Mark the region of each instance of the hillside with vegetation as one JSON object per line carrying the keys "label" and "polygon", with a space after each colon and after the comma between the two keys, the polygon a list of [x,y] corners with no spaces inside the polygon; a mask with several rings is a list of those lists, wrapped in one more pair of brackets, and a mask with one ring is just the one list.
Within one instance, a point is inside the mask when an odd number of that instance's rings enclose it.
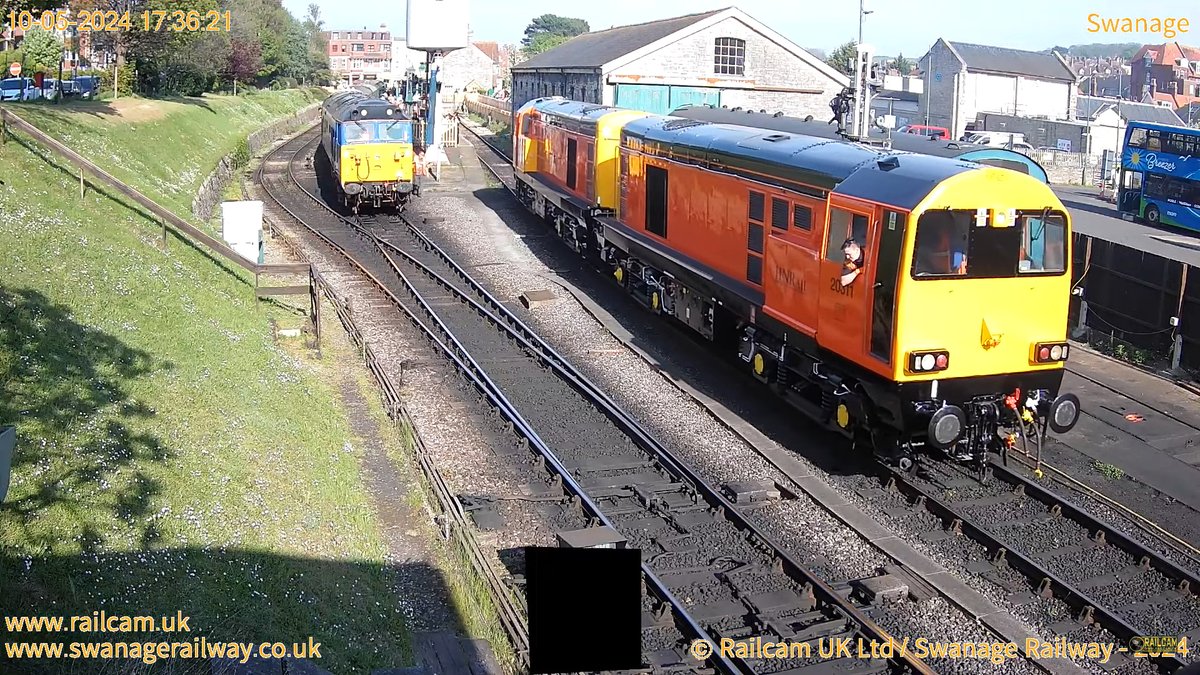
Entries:
{"label": "hillside with vegetation", "polygon": [[[299,344],[276,341],[270,321],[296,321],[295,314],[270,302],[254,300],[253,277],[173,237],[163,246],[161,225],[139,208],[90,186],[82,200],[75,169],[19,133],[0,150],[0,406],[0,424],[16,424],[19,439],[8,497],[0,512],[0,612],[7,616],[120,614],[191,617],[187,641],[203,636],[211,640],[304,642],[310,635],[324,646],[320,666],[342,674],[401,664],[409,650],[406,622],[392,592],[394,578],[384,539],[359,472],[360,445],[338,396],[345,381],[336,357],[317,360]],[[286,91],[163,101],[132,99],[87,104],[14,106],[14,110],[182,216],[188,214],[192,195],[219,157],[233,150],[246,134],[315,101],[316,92]],[[61,672],[62,661],[20,672]]]}

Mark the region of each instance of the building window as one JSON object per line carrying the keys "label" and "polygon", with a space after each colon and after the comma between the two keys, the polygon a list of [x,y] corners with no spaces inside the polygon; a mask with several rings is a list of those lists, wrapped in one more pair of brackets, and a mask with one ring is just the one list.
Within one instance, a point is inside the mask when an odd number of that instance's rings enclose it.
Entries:
{"label": "building window", "polygon": [[383,51],[390,51],[391,44],[386,42],[382,45]]}
{"label": "building window", "polygon": [[367,46],[367,50],[373,53],[376,49],[376,45],[372,44],[371,44]]}
{"label": "building window", "polygon": [[352,51],[356,52],[360,52],[364,51],[364,45],[361,43],[354,43],[352,46]]}
{"label": "building window", "polygon": [[741,39],[724,37],[715,39],[714,64],[714,74],[742,76],[745,71],[745,41]]}

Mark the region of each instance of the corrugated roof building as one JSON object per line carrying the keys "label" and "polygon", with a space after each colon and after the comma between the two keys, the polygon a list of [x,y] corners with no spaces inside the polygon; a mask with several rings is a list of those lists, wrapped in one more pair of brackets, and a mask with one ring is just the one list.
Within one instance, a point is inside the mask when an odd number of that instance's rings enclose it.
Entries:
{"label": "corrugated roof building", "polygon": [[930,125],[947,127],[955,139],[960,138],[980,112],[1056,120],[1072,120],[1075,107],[1077,78],[1064,58],[1056,52],[1035,52],[948,41],[940,38],[919,62],[925,85],[919,104]]}
{"label": "corrugated roof building", "polygon": [[791,41],[733,6],[725,9],[591,32],[574,38],[553,49],[511,66],[513,110],[534,98],[557,95],[580,101],[637,109],[662,115],[685,103],[722,105],[798,115],[831,116],[830,101],[848,82],[848,78]]}

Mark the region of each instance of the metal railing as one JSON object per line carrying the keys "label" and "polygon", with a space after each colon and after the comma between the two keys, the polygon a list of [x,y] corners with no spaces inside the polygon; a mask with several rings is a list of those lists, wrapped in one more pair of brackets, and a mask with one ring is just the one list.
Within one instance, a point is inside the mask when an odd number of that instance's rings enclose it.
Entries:
{"label": "metal railing", "polygon": [[[209,235],[124,182],[115,177],[66,145],[8,110],[0,108],[0,143],[6,143],[11,128],[19,130],[78,168],[79,172],[81,199],[85,191],[85,174],[90,174],[93,180],[108,186],[147,210],[161,221],[163,229],[163,242],[166,243],[168,225],[173,228],[178,236],[193,243],[201,244],[212,252],[254,274],[255,297],[312,294],[312,268],[308,263],[261,264],[248,260],[225,243]],[[260,286],[260,277],[266,275],[307,275],[310,280],[308,284],[291,286]]]}

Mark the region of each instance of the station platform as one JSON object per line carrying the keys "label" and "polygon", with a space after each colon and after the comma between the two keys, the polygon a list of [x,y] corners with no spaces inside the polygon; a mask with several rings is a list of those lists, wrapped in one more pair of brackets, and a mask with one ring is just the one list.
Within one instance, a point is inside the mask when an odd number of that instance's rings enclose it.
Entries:
{"label": "station platform", "polygon": [[1200,266],[1200,233],[1167,226],[1155,227],[1147,224],[1123,219],[1113,204],[1100,198],[1098,189],[1061,186],[1055,186],[1054,191],[1070,212],[1075,232],[1192,266]]}
{"label": "station platform", "polygon": [[1079,396],[1083,413],[1076,427],[1061,440],[1071,447],[1098,462],[1116,466],[1127,475],[1196,510],[1200,510],[1200,395],[1169,381],[1078,345],[1073,345],[1062,388]]}

